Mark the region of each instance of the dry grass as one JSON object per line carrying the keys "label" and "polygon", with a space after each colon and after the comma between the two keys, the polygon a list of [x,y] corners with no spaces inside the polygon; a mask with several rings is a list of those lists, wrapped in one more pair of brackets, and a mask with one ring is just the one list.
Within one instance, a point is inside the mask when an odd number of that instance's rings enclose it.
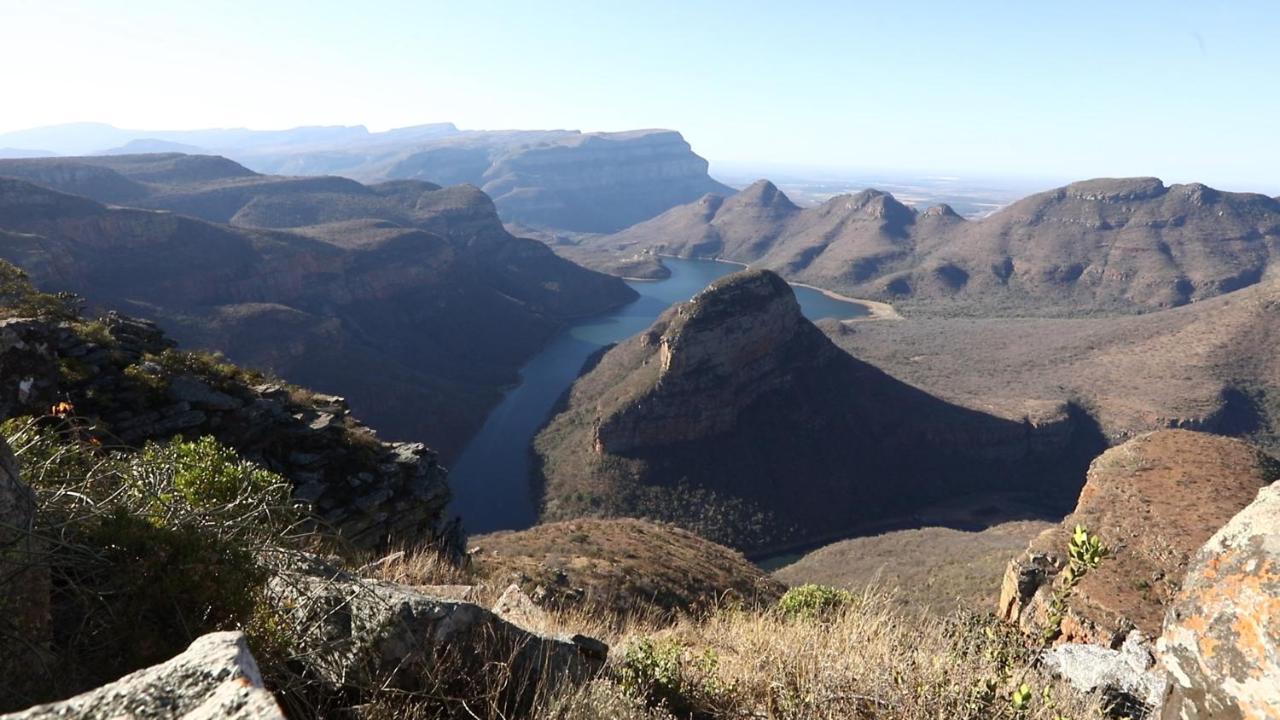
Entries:
{"label": "dry grass", "polygon": [[[893,594],[872,590],[855,596],[849,605],[825,616],[788,617],[781,612],[726,609],[702,619],[687,618],[660,630],[637,628],[613,650],[606,676],[592,686],[572,688],[541,709],[547,717],[582,720],[607,717],[640,718],[666,717],[791,720],[918,720],[942,718],[1082,719],[1102,716],[1098,705],[1028,669],[1034,652],[1014,630],[975,616],[943,618],[904,610]],[[626,702],[638,692],[666,699],[646,713]],[[1027,707],[1015,709],[1011,694],[1024,682],[1032,689]],[[636,684],[637,670],[653,683]],[[602,714],[599,708],[607,704],[616,715]],[[659,668],[645,676],[644,667]]]}
{"label": "dry grass", "polygon": [[1010,559],[1024,551],[1030,541],[1053,524],[1042,520],[1018,520],[998,524],[977,533],[943,527],[931,527],[894,531],[875,536],[850,539],[823,547],[778,570],[773,576],[789,585],[814,583],[859,591],[875,585],[896,589],[905,605],[929,610],[937,615],[947,615],[959,607],[976,612],[989,611],[995,607],[1003,572]]}

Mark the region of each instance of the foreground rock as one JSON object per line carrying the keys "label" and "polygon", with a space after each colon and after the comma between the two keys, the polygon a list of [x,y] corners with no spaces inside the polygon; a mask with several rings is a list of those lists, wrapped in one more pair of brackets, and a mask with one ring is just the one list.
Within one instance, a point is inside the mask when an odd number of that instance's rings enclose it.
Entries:
{"label": "foreground rock", "polygon": [[120,718],[203,720],[284,720],[284,716],[271,694],[264,689],[261,674],[242,633],[220,632],[203,636],[192,643],[186,651],[167,662],[132,673],[113,683],[63,701],[37,706],[21,712],[0,716],[8,720],[46,720],[74,718],[85,720],[116,720]]}
{"label": "foreground rock", "polygon": [[1168,686],[1164,674],[1157,669],[1148,641],[1138,633],[1131,633],[1119,650],[1084,644],[1063,644],[1046,651],[1042,658],[1043,666],[1056,675],[1065,679],[1081,692],[1101,694],[1116,714],[1133,718],[1143,718],[1160,706]]}
{"label": "foreground rock", "polygon": [[1162,717],[1168,720],[1260,720],[1280,717],[1280,486],[1272,485],[1259,492],[1256,499],[1221,529],[1197,553],[1178,596],[1169,611],[1158,647],[1161,661],[1168,671],[1173,686]]}
{"label": "foreground rock", "polygon": [[545,482],[544,520],[565,520],[586,516],[629,516],[669,521],[714,541],[754,553],[837,536],[898,515],[906,516],[925,504],[983,492],[1033,489],[1041,500],[1055,492],[1062,506],[1074,499],[1086,460],[1099,450],[1070,407],[1059,407],[1035,419],[1006,419],[950,404],[920,391],[843,352],[802,315],[792,289],[777,275],[767,271],[746,271],[723,278],[688,302],[668,310],[645,332],[613,348],[573,386],[565,409],[534,440]]}
{"label": "foreground rock", "polygon": [[535,691],[565,680],[581,680],[601,668],[609,650],[600,642],[580,636],[549,636],[521,627],[474,603],[425,595],[414,588],[387,582],[360,579],[319,564],[278,575],[269,585],[275,606],[287,608],[290,625],[296,629],[307,676],[320,682],[327,696],[387,687],[420,692],[468,679],[475,682],[484,673],[503,673],[491,686],[504,688],[504,704],[515,707],[528,703]]}
{"label": "foreground rock", "polygon": [[1034,633],[1043,628],[1057,575],[1066,564],[1066,550],[1071,530],[1079,523],[1101,538],[1112,552],[1099,569],[1089,573],[1074,590],[1062,626],[1061,640],[1117,647],[1135,627],[1148,637],[1158,637],[1166,610],[1178,589],[1193,554],[1206,540],[1252,500],[1258,490],[1280,476],[1280,468],[1275,461],[1243,441],[1182,430],[1168,430],[1140,436],[1099,456],[1091,465],[1076,510],[1059,525],[1040,534],[1006,570],[998,613]]}
{"label": "foreground rock", "polygon": [[20,478],[18,462],[8,444],[0,437],[0,638],[23,638],[23,643],[8,641],[0,643],[0,675],[11,690],[23,691],[31,667],[41,661],[40,655],[46,651],[50,633],[50,580],[48,570],[37,561],[41,548],[33,532],[36,514],[35,499],[30,489]]}

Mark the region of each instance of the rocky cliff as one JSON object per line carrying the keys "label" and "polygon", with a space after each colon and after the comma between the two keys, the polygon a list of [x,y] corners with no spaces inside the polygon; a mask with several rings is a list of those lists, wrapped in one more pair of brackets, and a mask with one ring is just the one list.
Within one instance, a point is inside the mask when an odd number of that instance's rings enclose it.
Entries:
{"label": "rocky cliff", "polygon": [[1010,420],[942,402],[840,351],[802,315],[790,287],[771,271],[749,271],[724,278],[690,301],[670,309],[649,330],[609,351],[572,389],[566,407],[535,440],[544,478],[544,520],[587,516],[638,516],[669,520],[720,542],[755,550],[840,534],[938,499],[982,491],[1020,489],[1051,496],[1055,489],[1073,498],[1082,457],[1097,447],[1097,439],[1067,406],[1047,410],[1035,418]]}
{"label": "rocky cliff", "polygon": [[443,188],[411,180],[368,186],[339,178],[292,179],[258,175],[221,158],[163,155],[15,162],[0,166],[0,174],[13,172],[56,185],[70,168],[106,174],[143,190],[128,202],[148,209],[110,207],[18,180],[0,180],[0,256],[25,268],[42,287],[79,292],[93,302],[159,321],[187,346],[222,349],[234,360],[270,369],[293,381],[343,394],[370,422],[391,435],[428,440],[448,458],[459,451],[522,363],[569,319],[599,312],[635,297],[623,282],[564,262],[539,242],[514,238],[503,229],[490,199],[472,187]]}
{"label": "rocky cliff", "polygon": [[1223,192],[1198,184],[1167,186],[1155,178],[1093,179],[1028,197],[981,220],[966,221],[944,206],[919,212],[876,190],[835,197],[814,208],[798,208],[769,182],[762,180],[730,200],[711,195],[609,237],[585,239],[573,257],[591,264],[646,251],[690,257],[719,257],[773,269],[785,276],[862,297],[890,301],[919,315],[1073,315],[1145,311],[1188,304],[1257,283],[1268,272],[1280,250],[1280,203],[1262,195]]}

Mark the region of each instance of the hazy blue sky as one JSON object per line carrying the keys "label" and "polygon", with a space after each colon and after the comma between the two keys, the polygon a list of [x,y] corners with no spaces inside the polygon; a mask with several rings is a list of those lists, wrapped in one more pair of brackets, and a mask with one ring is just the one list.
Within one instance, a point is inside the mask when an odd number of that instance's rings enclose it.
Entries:
{"label": "hazy blue sky", "polygon": [[237,1],[130,0],[122,2],[0,0],[0,131],[85,119],[158,130],[240,125],[264,129],[309,124],[364,124],[376,129],[448,119],[465,128],[676,128],[711,161],[1069,177],[1154,174],[1171,181],[1201,180],[1227,187],[1280,186],[1280,1],[1236,2],[1014,2],[695,2],[521,2]]}

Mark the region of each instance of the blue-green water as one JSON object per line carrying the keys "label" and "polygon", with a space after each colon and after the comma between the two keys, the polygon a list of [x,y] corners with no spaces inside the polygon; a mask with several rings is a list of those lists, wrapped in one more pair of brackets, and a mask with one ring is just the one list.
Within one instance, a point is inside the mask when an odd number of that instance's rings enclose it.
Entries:
{"label": "blue-green water", "polygon": [[[625,339],[648,328],[661,313],[673,304],[687,300],[720,277],[739,270],[739,266],[713,261],[663,258],[672,275],[665,280],[628,282],[641,295],[637,300],[613,312],[577,323],[565,329],[520,370],[521,383],[509,391],[451,468],[449,479],[455,495],[451,511],[463,518],[467,532],[480,533],[504,529],[522,529],[534,524],[537,515],[531,480],[532,466],[530,444],[557,400],[574,381],[590,355],[602,347]],[[808,288],[793,287],[803,312],[809,319],[835,318],[846,319],[868,315],[865,305],[834,299]]]}

